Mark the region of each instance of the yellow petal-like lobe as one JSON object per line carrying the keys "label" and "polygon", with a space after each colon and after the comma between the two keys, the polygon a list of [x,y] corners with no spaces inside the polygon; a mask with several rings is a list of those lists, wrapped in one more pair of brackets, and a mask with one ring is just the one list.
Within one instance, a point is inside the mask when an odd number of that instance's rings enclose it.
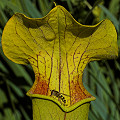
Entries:
{"label": "yellow petal-like lobe", "polygon": [[[96,25],[92,26],[88,26],[78,23],[64,7],[58,5],[50,11],[48,15],[44,17],[39,19],[33,18],[29,18],[21,14],[17,13],[9,20],[4,29],[2,37],[2,42],[3,50],[6,56],[11,60],[16,63],[23,64],[30,63],[32,66],[35,73],[35,81],[33,87],[29,90],[27,94],[35,97],[35,95],[42,97],[44,95],[57,100],[66,107],[69,107],[80,101],[88,98],[92,98],[91,94],[87,92],[82,83],[82,79],[83,71],[85,67],[90,61],[97,60],[106,59],[106,58],[110,59],[114,58],[118,55],[117,36],[116,31],[112,23],[107,19],[102,21]],[[51,95],[52,90],[58,91],[60,95],[58,96],[55,94]],[[62,97],[59,96],[62,95]]]}

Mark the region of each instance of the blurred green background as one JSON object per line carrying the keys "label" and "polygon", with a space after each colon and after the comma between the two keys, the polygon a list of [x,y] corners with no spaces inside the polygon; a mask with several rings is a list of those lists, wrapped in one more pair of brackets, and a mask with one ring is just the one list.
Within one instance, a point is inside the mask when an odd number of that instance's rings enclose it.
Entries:
{"label": "blurred green background", "polygon": [[[32,106],[31,99],[26,96],[26,92],[30,89],[34,81],[34,74],[32,69],[30,65],[26,66],[16,64],[7,59],[4,55],[2,50],[1,41],[2,32],[6,23],[13,14],[17,12],[22,13],[29,17],[36,18],[40,18],[46,15],[54,6],[54,0],[0,0],[0,120],[32,120]],[[120,56],[115,60],[107,60],[96,62],[92,62],[88,64],[84,72],[83,81],[85,87],[92,95],[96,97],[96,100],[91,103],[89,115],[89,120],[120,120],[120,63]],[[118,45],[120,49],[120,10],[119,6],[120,2],[119,0],[103,0],[105,1],[99,0],[55,0],[56,4],[64,6],[73,16],[76,20],[83,24],[91,25],[95,24],[104,19],[107,18],[111,20],[115,26],[118,34]]]}

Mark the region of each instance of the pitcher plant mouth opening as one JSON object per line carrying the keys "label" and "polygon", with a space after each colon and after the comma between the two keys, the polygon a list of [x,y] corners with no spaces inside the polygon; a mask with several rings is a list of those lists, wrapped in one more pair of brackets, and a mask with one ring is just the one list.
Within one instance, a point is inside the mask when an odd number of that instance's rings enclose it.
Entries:
{"label": "pitcher plant mouth opening", "polygon": [[95,25],[91,26],[79,24],[72,16],[64,7],[58,5],[50,11],[45,17],[41,18],[29,18],[22,14],[18,13],[12,16],[5,26],[2,37],[2,46],[4,54],[11,60],[16,63],[21,64],[26,64],[30,63],[34,71],[35,75],[35,81],[31,89],[27,93],[27,95],[33,98],[38,98],[51,100],[55,102],[65,110],[71,110],[76,107],[84,103],[89,102],[96,99],[83,87],[82,78],[84,69],[88,63],[95,60],[108,59],[116,58],[118,56],[117,35],[115,28],[111,21],[107,19],[102,21]]}
{"label": "pitcher plant mouth opening", "polygon": [[[72,91],[70,95],[64,93],[60,93],[60,92],[54,89],[53,90],[49,89],[45,89],[48,88],[46,83],[45,82],[44,80],[41,84],[41,82],[39,78],[41,77],[37,77],[37,78],[34,83],[34,84],[31,89],[27,92],[27,95],[33,98],[40,99],[45,99],[53,101],[59,105],[59,107],[60,105],[62,109],[66,111],[69,111],[75,108],[75,106],[78,106],[87,102],[89,102],[93,100],[95,100],[95,96],[94,98],[89,92],[87,92],[82,83],[82,81],[79,85],[79,82],[77,86],[77,84],[72,86],[76,88],[74,88],[75,90],[75,92]],[[46,87],[46,88],[43,87],[47,86]]]}
{"label": "pitcher plant mouth opening", "polygon": [[82,100],[78,102],[77,102],[71,106],[68,107],[68,106],[62,103],[58,100],[54,98],[48,96],[36,94],[30,94],[30,96],[27,92],[27,95],[31,97],[33,102],[36,101],[45,101],[43,102],[50,101],[48,102],[56,104],[59,108],[60,106],[60,109],[64,112],[70,112],[81,106],[84,106],[86,104],[90,104],[90,102],[95,100],[96,99],[93,95],[91,98],[87,98]]}

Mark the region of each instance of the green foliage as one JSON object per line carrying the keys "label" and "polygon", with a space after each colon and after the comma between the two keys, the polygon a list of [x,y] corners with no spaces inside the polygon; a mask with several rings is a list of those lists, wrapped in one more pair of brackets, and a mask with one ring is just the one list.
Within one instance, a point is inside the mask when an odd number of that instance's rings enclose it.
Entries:
{"label": "green foliage", "polygon": [[[0,120],[32,120],[32,115],[31,100],[24,94],[29,90],[33,83],[34,79],[34,74],[30,66],[24,66],[16,64],[7,59],[4,55],[2,51],[1,41],[2,31],[5,25],[8,20],[13,14],[17,12],[22,13],[30,17],[37,18],[41,17],[45,15],[54,7],[53,0],[0,0]],[[96,101],[91,102],[91,108],[89,114],[89,120],[119,120],[120,116],[119,114],[120,108],[120,79],[119,75],[120,71],[120,62],[119,64],[120,57],[115,60],[104,61],[98,62],[92,62],[87,66],[85,70],[83,79],[84,85],[89,92],[96,97]],[[118,5],[119,0],[112,0],[108,2],[107,0],[102,1],[98,0],[92,0],[94,1],[86,0],[56,0],[56,4],[64,6],[73,15],[76,20],[84,24],[89,24],[89,25],[98,23],[101,20],[107,18],[111,20],[115,26],[118,33],[118,45],[120,49],[120,33],[119,29],[120,27],[118,23],[119,19],[119,3]]]}

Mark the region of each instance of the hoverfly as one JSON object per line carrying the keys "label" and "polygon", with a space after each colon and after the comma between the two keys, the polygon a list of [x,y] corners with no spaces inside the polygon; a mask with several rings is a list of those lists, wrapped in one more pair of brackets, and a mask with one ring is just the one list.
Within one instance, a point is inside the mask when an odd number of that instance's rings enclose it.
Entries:
{"label": "hoverfly", "polygon": [[[64,102],[64,104],[66,103],[65,97],[63,97],[63,95],[69,96],[69,95],[64,94],[57,91],[56,90],[51,90],[51,97],[53,95],[61,99]],[[63,94],[63,95],[62,94]]]}

